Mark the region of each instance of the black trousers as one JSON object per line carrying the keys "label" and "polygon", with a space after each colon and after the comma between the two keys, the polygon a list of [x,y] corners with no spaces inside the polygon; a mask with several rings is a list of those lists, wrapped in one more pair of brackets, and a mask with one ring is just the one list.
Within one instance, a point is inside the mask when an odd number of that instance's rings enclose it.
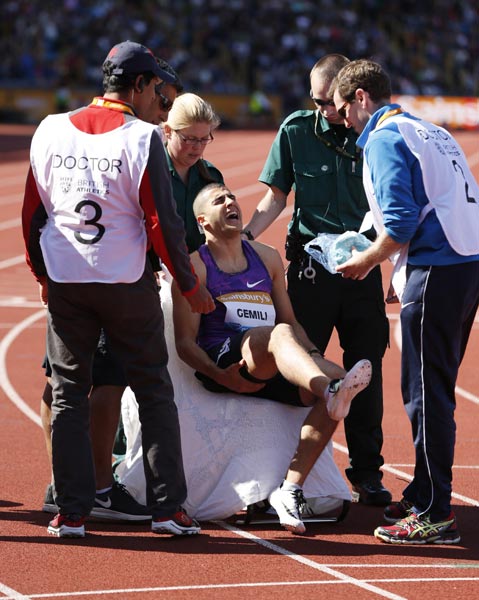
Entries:
{"label": "black trousers", "polygon": [[151,267],[148,262],[143,276],[136,282],[128,284],[79,283],[58,283],[48,280],[48,302],[47,351],[52,370],[53,401],[52,406],[52,434],[53,468],[56,492],[56,502],[62,514],[74,513],[87,516],[92,509],[95,496],[95,481],[89,432],[89,407],[88,396],[92,381],[92,362],[102,327],[116,356],[120,359],[139,406],[139,414],[142,430],[143,456],[147,489],[147,502],[155,517],[172,515],[186,499],[186,486],[183,467],[178,414],[173,395],[173,388],[167,369],[168,356],[164,335],[164,323],[156,281]]}
{"label": "black trousers", "polygon": [[[364,280],[359,281],[343,278],[338,274],[331,274],[313,259],[311,264],[315,271],[314,280],[305,277],[300,263],[292,262],[288,270],[288,291],[297,318],[310,338],[321,351],[325,352],[334,329],[336,328],[343,353],[343,367],[348,370],[360,359],[370,359],[373,369],[372,379],[369,386],[354,398],[344,424],[351,466],[345,472],[352,484],[371,479],[381,480],[382,476],[380,469],[384,462],[381,454],[383,442],[382,423],[383,411],[382,360],[389,341],[389,324],[386,315],[380,267],[376,267]],[[309,258],[305,258],[305,265],[309,264]]]}

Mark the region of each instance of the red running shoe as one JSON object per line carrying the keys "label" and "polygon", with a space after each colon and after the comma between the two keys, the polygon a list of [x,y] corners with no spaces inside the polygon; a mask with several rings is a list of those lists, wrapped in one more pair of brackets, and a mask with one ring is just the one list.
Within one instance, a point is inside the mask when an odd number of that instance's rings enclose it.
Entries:
{"label": "red running shoe", "polygon": [[151,529],[153,533],[179,535],[191,535],[200,533],[201,529],[199,523],[193,519],[181,508],[171,517],[162,517],[153,519]]}
{"label": "red running shoe", "polygon": [[432,523],[429,514],[420,515],[411,512],[409,516],[399,521],[394,525],[376,528],[374,532],[374,536],[384,542],[395,544],[406,544],[410,545],[417,544],[455,544],[459,542],[460,538],[454,513],[452,512],[446,520]]}
{"label": "red running shoe", "polygon": [[84,525],[85,517],[75,514],[71,514],[67,515],[57,514],[51,522],[49,523],[47,531],[52,535],[64,538],[81,538],[85,537],[85,530]]}

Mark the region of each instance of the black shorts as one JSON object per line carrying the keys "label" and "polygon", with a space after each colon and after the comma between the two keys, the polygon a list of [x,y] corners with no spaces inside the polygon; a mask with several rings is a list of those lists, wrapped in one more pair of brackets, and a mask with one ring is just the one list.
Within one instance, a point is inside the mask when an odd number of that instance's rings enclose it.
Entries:
{"label": "black shorts", "polygon": [[[121,364],[112,351],[107,338],[102,329],[97,348],[94,355],[92,370],[92,385],[96,387],[104,385],[112,385],[126,387],[128,384]],[[50,378],[52,371],[46,355],[42,365],[45,370],[45,375]]]}
{"label": "black shorts", "polygon": [[[259,397],[294,406],[305,407],[301,400],[298,386],[292,384],[284,378],[281,374],[277,374],[276,376],[266,381],[265,386],[258,391],[253,393],[245,393],[240,395]],[[240,361],[242,357],[241,350],[241,345],[244,333],[239,333],[228,337],[224,342],[205,351],[220,368],[225,368],[232,364]],[[195,375],[203,384],[208,391],[219,393],[230,392],[233,391],[217,383],[207,376],[197,371]],[[249,374],[246,369],[241,369],[240,373],[247,380],[260,383],[260,381]]]}

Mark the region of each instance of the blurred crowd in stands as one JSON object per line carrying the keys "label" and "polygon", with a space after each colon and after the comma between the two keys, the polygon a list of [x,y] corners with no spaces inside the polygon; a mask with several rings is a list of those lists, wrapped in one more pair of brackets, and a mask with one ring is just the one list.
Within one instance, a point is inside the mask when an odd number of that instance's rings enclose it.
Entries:
{"label": "blurred crowd in stands", "polygon": [[200,93],[223,93],[248,94],[255,90],[282,95],[286,113],[291,103],[291,109],[307,88],[307,75],[314,62],[325,53],[338,52],[353,58],[370,57],[384,65],[392,77],[394,92],[406,94],[472,96],[479,95],[479,0],[403,0],[396,2],[381,0],[2,0],[0,7],[0,85],[91,87],[101,83],[101,64],[111,46],[121,40],[130,39],[146,44],[179,71],[187,89]]}

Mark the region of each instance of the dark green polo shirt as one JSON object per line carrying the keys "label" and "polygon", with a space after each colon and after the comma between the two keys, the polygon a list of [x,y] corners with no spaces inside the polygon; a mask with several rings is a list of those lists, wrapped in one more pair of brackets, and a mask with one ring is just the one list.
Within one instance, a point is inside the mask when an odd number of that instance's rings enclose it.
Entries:
{"label": "dark green polo shirt", "polygon": [[199,230],[192,209],[194,199],[200,190],[208,184],[213,182],[224,183],[223,177],[220,171],[208,161],[201,159],[208,175],[209,179],[203,177],[199,165],[199,161],[190,168],[189,173],[188,182],[186,186],[176,171],[167,150],[166,155],[171,177],[173,195],[175,199],[178,213],[184,222],[186,231],[186,242],[190,253],[196,250],[205,240],[204,236]]}
{"label": "dark green polo shirt", "polygon": [[258,181],[275,186],[287,194],[294,189],[295,195],[293,216],[288,228],[291,233],[298,233],[313,238],[319,233],[342,233],[348,230],[358,230],[365,214],[369,209],[362,182],[362,159],[356,161],[351,158],[359,156],[356,146],[357,135],[353,130],[342,125],[331,125],[317,111],[304,110],[293,113],[282,124],[273,143],[264,167]]}

